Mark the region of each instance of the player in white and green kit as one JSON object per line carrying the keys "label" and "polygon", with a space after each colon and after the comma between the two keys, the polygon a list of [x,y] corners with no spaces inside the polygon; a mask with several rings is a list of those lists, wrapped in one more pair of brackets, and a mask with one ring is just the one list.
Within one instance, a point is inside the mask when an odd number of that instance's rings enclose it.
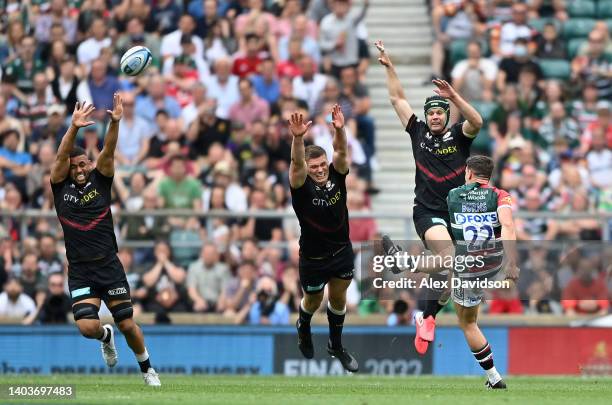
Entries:
{"label": "player in white and green kit", "polygon": [[[518,276],[515,246],[516,237],[512,213],[512,199],[506,191],[498,189],[488,184],[494,167],[493,161],[485,156],[471,156],[466,163],[465,184],[450,191],[447,200],[453,236],[456,241],[454,277],[462,281],[502,280],[506,279],[513,283]],[[474,356],[487,375],[486,387],[496,389],[503,389],[507,386],[494,366],[491,348],[477,324],[478,309],[484,293],[481,288],[467,288],[461,286],[453,288],[452,295],[460,327]],[[464,264],[471,256],[473,266],[459,266],[460,256]]]}

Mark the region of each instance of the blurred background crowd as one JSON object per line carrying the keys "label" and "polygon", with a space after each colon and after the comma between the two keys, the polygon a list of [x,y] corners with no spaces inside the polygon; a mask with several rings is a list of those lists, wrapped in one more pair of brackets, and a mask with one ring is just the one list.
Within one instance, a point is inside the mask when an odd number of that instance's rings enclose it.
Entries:
{"label": "blurred background crowd", "polygon": [[[288,181],[291,137],[285,124],[289,113],[300,110],[314,122],[306,142],[323,146],[331,161],[332,137],[328,123],[332,104],[340,104],[346,117],[351,166],[347,182],[349,212],[368,212],[378,190],[371,174],[379,168],[376,158],[376,126],[370,110],[371,100],[366,81],[371,49],[365,22],[370,1],[319,0],[0,0],[0,287],[0,316],[15,316],[27,323],[67,322],[70,311],[61,229],[53,218],[22,218],[9,213],[28,208],[54,213],[48,173],[77,100],[94,103],[96,125],[81,130],[77,141],[95,162],[102,146],[107,109],[112,105],[112,93],[122,92],[124,109],[116,157],[113,210],[121,260],[127,272],[137,312],[154,312],[157,322],[169,322],[169,314],[177,312],[215,313],[237,323],[287,323],[302,299],[297,273],[299,227],[296,219],[240,217],[131,216],[119,214],[160,209],[223,210],[230,212],[266,211],[282,214],[292,213]],[[433,41],[431,76],[447,78],[483,114],[486,124],[474,145],[474,151],[491,155],[497,162],[496,184],[512,192],[518,211],[566,213],[562,221],[537,217],[516,221],[522,240],[607,239],[598,220],[571,218],[572,212],[612,212],[612,123],[610,119],[612,95],[612,1],[529,0],[524,2],[495,0],[430,0]],[[554,277],[555,267],[530,282],[534,300],[556,291],[560,297],[573,280],[592,295],[594,303],[551,300],[550,305],[536,305],[517,296],[492,297],[490,312],[504,312],[597,313],[608,310],[608,268],[594,259],[586,272],[573,267],[569,278]],[[389,324],[411,322],[410,312],[419,306],[417,295],[407,293],[395,302],[360,302],[359,283],[354,281],[349,291],[348,310],[362,314],[389,313]],[[137,79],[119,75],[119,58],[128,48],[141,45],[151,49],[154,63]],[[351,218],[350,227],[353,244],[380,238],[375,219]],[[555,253],[544,248],[544,258]]]}

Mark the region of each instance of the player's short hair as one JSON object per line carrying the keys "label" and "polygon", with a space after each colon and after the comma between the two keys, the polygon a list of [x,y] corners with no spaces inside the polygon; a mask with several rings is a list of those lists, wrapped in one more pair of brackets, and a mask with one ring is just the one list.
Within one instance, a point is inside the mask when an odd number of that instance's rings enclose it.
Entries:
{"label": "player's short hair", "polygon": [[71,149],[69,157],[72,158],[79,156],[83,156],[82,155],[87,157],[87,155],[86,151],[82,148],[78,146],[73,146],[72,151]]}
{"label": "player's short hair", "polygon": [[469,157],[466,161],[466,165],[477,177],[485,179],[490,179],[492,175],[494,168],[494,163],[492,159],[486,156],[482,155],[475,155]]}
{"label": "player's short hair", "polygon": [[308,161],[311,159],[315,159],[326,154],[325,150],[321,147],[316,145],[310,145],[305,148],[305,160]]}

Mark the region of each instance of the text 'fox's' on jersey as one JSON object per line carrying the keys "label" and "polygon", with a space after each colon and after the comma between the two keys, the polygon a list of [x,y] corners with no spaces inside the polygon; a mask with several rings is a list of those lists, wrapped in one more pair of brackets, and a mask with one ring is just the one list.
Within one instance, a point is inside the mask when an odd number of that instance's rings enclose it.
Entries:
{"label": "text 'fox's' on jersey", "polygon": [[347,202],[347,194],[345,181],[347,173],[342,175],[330,163],[328,180],[325,185],[319,187],[308,175],[303,186],[296,189],[291,187],[292,204],[301,227],[301,233],[299,242],[301,255],[311,258],[329,257],[341,249],[351,244],[349,236],[349,230]]}
{"label": "text 'fox's' on jersey", "polygon": [[51,183],[54,199],[55,208],[64,233],[67,257],[69,262],[83,262],[103,258],[118,251],[113,225],[111,210],[111,192],[113,177],[107,177],[101,174],[97,169],[92,169],[86,184],[81,188],[68,177],[60,183]]}
{"label": "text 'fox's' on jersey", "polygon": [[463,135],[462,123],[457,123],[442,135],[432,135],[426,123],[420,120],[413,114],[410,118],[406,130],[411,138],[412,150],[416,165],[415,180],[415,203],[432,210],[447,211],[446,197],[451,189],[464,184],[464,178],[466,161],[470,154],[470,147],[474,138]]}
{"label": "text 'fox's' on jersey", "polygon": [[504,207],[512,207],[512,200],[510,195],[505,191],[486,184],[476,183],[471,183],[456,188],[450,191],[447,198],[448,208],[453,236],[457,242],[456,249],[456,256],[480,256],[484,260],[478,261],[481,265],[472,267],[467,271],[458,275],[461,277],[480,277],[485,275],[490,276],[500,270],[504,256],[501,234],[502,227],[499,218],[498,209]]}

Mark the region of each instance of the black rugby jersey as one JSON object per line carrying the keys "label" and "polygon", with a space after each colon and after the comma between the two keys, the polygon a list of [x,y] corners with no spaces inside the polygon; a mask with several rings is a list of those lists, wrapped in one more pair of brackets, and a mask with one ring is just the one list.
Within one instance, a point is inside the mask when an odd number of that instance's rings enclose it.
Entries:
{"label": "black rugby jersey", "polygon": [[349,234],[348,211],[346,203],[347,194],[345,182],[346,174],[341,174],[330,163],[328,180],[325,186],[318,186],[308,175],[302,187],[295,189],[291,187],[292,204],[300,224],[301,232],[299,243],[301,256],[309,258],[316,258],[329,257],[343,248],[351,245]]}
{"label": "black rugby jersey", "polygon": [[51,184],[54,198],[54,204],[58,217],[63,229],[67,256],[69,263],[90,261],[105,257],[118,251],[113,225],[113,221],[110,207],[111,203],[111,190],[113,178],[102,175],[97,169],[92,169],[87,182],[81,189],[68,177],[60,183]]}
{"label": "black rugby jersey", "polygon": [[432,210],[447,211],[446,198],[450,190],[464,184],[466,161],[470,154],[470,147],[474,138],[470,138],[464,135],[462,129],[462,122],[454,125],[443,134],[434,136],[430,133],[426,123],[420,120],[413,114],[409,120],[406,130],[411,137],[412,149],[416,165],[415,180],[415,203]]}

